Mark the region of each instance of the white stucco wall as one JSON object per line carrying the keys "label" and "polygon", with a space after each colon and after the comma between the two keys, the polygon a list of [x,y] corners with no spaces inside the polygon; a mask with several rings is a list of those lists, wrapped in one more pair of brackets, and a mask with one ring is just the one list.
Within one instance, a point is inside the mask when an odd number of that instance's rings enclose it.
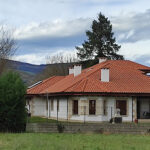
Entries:
{"label": "white stucco wall", "polygon": [[[59,118],[62,119],[67,119],[67,98],[58,98],[59,102],[59,107],[58,116],[58,120]],[[57,99],[54,99],[53,104],[54,102],[54,106],[53,110],[54,111],[50,110],[50,117],[55,118],[57,118]]]}
{"label": "white stucco wall", "polygon": [[[69,116],[69,111],[67,114],[67,98],[63,97],[62,98],[58,98],[59,100],[59,104],[58,119],[65,119],[66,121],[67,117],[69,120],[76,121],[82,121],[95,122],[108,121],[111,119],[111,115],[113,118],[116,110],[116,100],[127,100],[127,115],[125,116],[121,116],[123,117],[123,121],[132,121],[132,98],[130,97],[103,97],[99,96],[95,97],[84,96],[81,96],[77,97],[71,97],[68,99],[68,107],[70,107],[69,105],[70,105],[69,101],[75,100],[79,100],[79,105],[81,104],[80,102],[82,101],[95,100],[101,102],[99,103],[95,102],[97,103],[95,104],[100,106],[96,106],[96,109],[102,109],[98,111],[102,113],[94,115],[89,115],[87,112],[86,115],[81,115],[80,111],[81,111],[79,107],[79,115],[73,115]],[[46,99],[42,98],[38,98],[36,97],[32,99],[31,112],[33,117],[34,116],[41,116],[53,118],[57,119],[57,98],[53,99],[53,105],[54,103],[53,112],[51,109],[51,99],[49,99],[48,106],[48,110],[47,112],[46,105]],[[106,105],[107,111],[106,115],[103,114],[103,103],[104,99],[106,101]],[[134,109],[136,109],[135,107]],[[72,112],[72,109],[71,110]]]}
{"label": "white stucco wall", "polygon": [[46,104],[46,99],[39,97],[34,97],[32,100],[30,105],[32,105],[30,107],[31,111],[31,115],[34,116],[46,116],[47,115]]}
{"label": "white stucco wall", "polygon": [[[101,101],[106,100],[107,102],[106,106],[107,108],[107,115],[102,114],[98,115],[88,115],[90,114],[84,115],[71,115],[73,116],[69,119],[72,120],[82,121],[86,120],[84,121],[94,122],[109,121],[111,118],[111,116],[114,117],[116,110],[116,100],[127,100],[127,114],[126,116],[122,116],[124,122],[125,121],[132,121],[132,98],[130,97],[119,97],[121,98],[117,97],[118,98],[112,97],[88,97],[84,96],[86,97],[75,97],[72,99],[76,99],[81,101],[82,100],[96,100]],[[100,109],[103,109],[103,103],[101,103]]]}

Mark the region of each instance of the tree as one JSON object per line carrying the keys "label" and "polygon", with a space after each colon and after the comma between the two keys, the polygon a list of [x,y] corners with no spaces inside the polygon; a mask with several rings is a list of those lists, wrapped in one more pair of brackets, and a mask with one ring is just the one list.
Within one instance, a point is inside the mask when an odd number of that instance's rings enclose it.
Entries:
{"label": "tree", "polygon": [[67,63],[78,62],[78,60],[75,54],[73,54],[69,53],[71,54],[67,53],[69,54],[64,54],[61,52],[54,55],[50,56],[49,55],[46,59],[47,64],[51,64],[62,63]]}
{"label": "tree", "polygon": [[0,76],[0,131],[19,132],[24,131],[25,127],[26,119],[26,115],[25,100],[26,88],[23,82],[20,77],[17,73],[9,72],[7,72]]}
{"label": "tree", "polygon": [[8,30],[4,29],[4,27],[1,27],[0,30],[0,75],[3,73],[6,68],[7,61],[15,52],[17,48],[16,45],[16,43],[13,37],[12,36],[11,32]]}
{"label": "tree", "polygon": [[68,54],[58,53],[52,56],[48,56],[46,59],[47,64],[44,70],[36,76],[35,81],[35,82],[41,80],[46,79],[44,78],[48,78],[52,76],[63,76],[68,75],[68,68],[72,66],[73,64],[78,62],[78,60],[75,54]]}
{"label": "tree", "polygon": [[88,37],[87,41],[85,41],[82,45],[82,47],[76,47],[77,51],[77,56],[82,60],[87,60],[99,57],[106,57],[109,59],[123,59],[123,56],[116,53],[119,51],[119,50],[121,46],[117,45],[116,43],[116,39],[114,38],[114,34],[112,31],[112,26],[109,20],[101,13],[99,13],[98,18],[98,20],[94,20],[92,24],[92,31],[86,31],[86,36]]}

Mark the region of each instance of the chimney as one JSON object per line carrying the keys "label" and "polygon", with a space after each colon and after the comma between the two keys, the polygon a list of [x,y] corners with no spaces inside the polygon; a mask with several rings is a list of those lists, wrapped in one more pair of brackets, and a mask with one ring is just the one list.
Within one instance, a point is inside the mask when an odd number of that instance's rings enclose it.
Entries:
{"label": "chimney", "polygon": [[109,68],[101,68],[101,81],[104,82],[109,82],[110,81],[109,76],[110,78]]}
{"label": "chimney", "polygon": [[83,65],[77,64],[75,65],[74,66],[74,77],[80,74],[81,74],[82,66]]}
{"label": "chimney", "polygon": [[69,67],[69,75],[74,73],[74,68],[73,67]]}
{"label": "chimney", "polygon": [[99,63],[101,63],[107,60],[107,57],[100,57],[99,59]]}

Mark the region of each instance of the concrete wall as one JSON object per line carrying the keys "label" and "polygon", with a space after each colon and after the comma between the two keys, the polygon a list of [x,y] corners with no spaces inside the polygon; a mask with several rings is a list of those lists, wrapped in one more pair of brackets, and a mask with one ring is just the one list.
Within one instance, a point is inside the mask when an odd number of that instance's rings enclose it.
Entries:
{"label": "concrete wall", "polygon": [[30,102],[30,111],[32,116],[46,116],[47,114],[46,103],[46,99],[45,99],[41,97],[34,97]]}
{"label": "concrete wall", "polygon": [[[52,118],[57,119],[57,115],[59,120],[66,120],[68,119],[69,121],[94,122],[109,121],[114,115],[116,111],[116,100],[127,100],[127,115],[125,116],[121,116],[123,117],[123,121],[132,121],[132,115],[133,117],[133,121],[136,117],[136,99],[133,99],[133,101],[132,101],[132,97],[109,97],[91,96],[81,96],[77,97],[69,97],[68,102],[67,104],[67,98],[65,97],[58,98],[59,102],[59,109],[57,114],[57,100],[55,97],[53,100],[54,106],[52,111],[51,108],[51,102],[49,102],[53,99],[49,99],[48,104],[48,105],[46,108],[46,99],[36,97],[32,99],[31,110],[32,116],[43,116]],[[94,115],[89,115],[89,100],[96,100],[96,114]],[[72,101],[74,100],[78,100],[78,115],[73,115],[72,112]],[[106,103],[106,114],[104,114],[104,100]],[[133,105],[133,111],[132,108],[132,103]],[[67,110],[67,106],[68,104],[68,108]],[[47,107],[49,108],[47,109],[46,109]]]}
{"label": "concrete wall", "polygon": [[[127,124],[129,123],[122,124],[118,124],[102,123],[96,124],[98,123],[63,123],[64,128],[63,132],[66,133],[99,133],[100,134],[104,133],[108,134],[112,133],[117,134],[143,134],[150,135],[149,124]],[[58,127],[56,123],[27,123],[26,130],[28,132],[51,133],[58,133]]]}
{"label": "concrete wall", "polygon": [[[58,98],[59,102],[58,118],[59,120],[59,118],[62,119],[67,119],[67,99],[65,98]],[[53,118],[57,118],[57,99],[53,99],[54,107],[53,108],[53,112],[50,108],[49,112],[50,110],[50,117]],[[50,100],[51,102],[51,99]]]}

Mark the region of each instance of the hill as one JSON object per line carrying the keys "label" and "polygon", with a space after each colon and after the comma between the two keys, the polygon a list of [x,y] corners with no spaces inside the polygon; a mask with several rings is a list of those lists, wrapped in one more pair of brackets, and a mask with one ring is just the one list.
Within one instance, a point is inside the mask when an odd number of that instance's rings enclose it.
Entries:
{"label": "hill", "polygon": [[[68,68],[74,64],[76,63],[63,63],[49,64],[45,64],[37,65],[21,62],[12,60],[8,60],[8,69],[12,69],[19,73],[21,76],[21,77],[27,86],[28,86],[36,82],[37,81],[42,80],[51,76],[58,75],[67,75],[68,73]],[[98,63],[97,60],[87,60],[89,61],[78,62],[83,65],[82,66],[83,69],[94,65],[94,64]]]}
{"label": "hill", "polygon": [[55,64],[45,64],[37,65],[21,62],[12,60],[8,60],[8,69],[13,70],[19,73],[22,79],[25,83],[28,86],[36,82],[37,81],[42,80],[51,76],[58,75],[67,75],[68,73],[68,67],[69,67],[74,63],[63,63],[57,64],[59,63]]}
{"label": "hill", "polygon": [[32,75],[34,75],[41,72],[41,71],[47,66],[43,64],[41,65],[36,65],[22,62],[10,60],[8,60],[8,63],[10,67],[16,70],[28,73]]}
{"label": "hill", "polygon": [[43,65],[37,65],[21,62],[12,60],[8,60],[8,64],[7,66],[9,70],[13,70],[19,73],[21,77],[27,86],[32,84],[33,82],[34,84],[35,76],[40,73],[45,69],[46,65],[42,64]]}

